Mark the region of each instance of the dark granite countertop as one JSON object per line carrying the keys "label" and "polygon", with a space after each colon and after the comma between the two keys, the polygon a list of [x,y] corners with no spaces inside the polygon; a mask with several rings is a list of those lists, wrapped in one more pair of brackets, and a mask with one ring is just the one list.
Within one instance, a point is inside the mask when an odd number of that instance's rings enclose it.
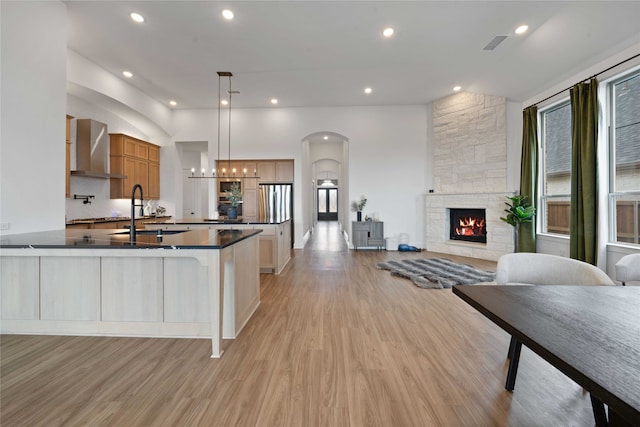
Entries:
{"label": "dark granite countertop", "polygon": [[[111,217],[89,218],[75,219],[67,221],[65,225],[84,224],[105,223],[109,222],[130,221],[132,218],[123,216],[121,217]],[[136,220],[147,220],[168,219],[172,216],[165,216],[148,216],[136,217]]]}
{"label": "dark granite countertop", "polygon": [[196,218],[176,218],[161,222],[156,222],[159,224],[175,224],[179,225],[182,224],[186,225],[193,224],[204,224],[208,225],[217,224],[222,224],[227,225],[234,224],[257,225],[261,224],[270,225],[276,225],[284,223],[290,220],[278,221],[274,221],[270,222],[266,221],[262,222],[258,221],[244,221],[242,218],[238,219],[218,219]]}
{"label": "dark granite countertop", "polygon": [[258,229],[244,230],[211,230],[207,229],[195,230],[190,230],[177,234],[172,234],[168,231],[163,232],[162,237],[158,237],[156,232],[149,234],[150,230],[141,230],[137,233],[135,242],[131,243],[129,234],[120,229],[95,229],[91,230],[73,229],[68,229],[9,235],[0,237],[0,248],[72,249],[70,248],[88,249],[221,249],[258,234],[263,231]]}

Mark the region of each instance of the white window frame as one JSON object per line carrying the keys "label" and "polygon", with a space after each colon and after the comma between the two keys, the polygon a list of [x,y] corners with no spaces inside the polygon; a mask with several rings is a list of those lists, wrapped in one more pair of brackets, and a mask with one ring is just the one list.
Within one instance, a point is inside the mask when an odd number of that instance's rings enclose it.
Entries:
{"label": "white window frame", "polygon": [[[617,198],[621,196],[640,195],[640,191],[619,191],[615,188],[616,174],[615,139],[614,85],[620,82],[628,79],[636,75],[640,76],[640,67],[635,67],[616,74],[602,83],[606,84],[606,98],[604,119],[607,132],[607,153],[608,157],[607,164],[608,183],[607,188],[607,210],[609,219],[608,240],[608,244],[640,247],[640,241],[638,241],[638,233],[636,232],[634,237],[636,241],[632,243],[628,242],[617,241],[617,207],[616,202]],[[640,206],[636,203],[634,210],[635,229],[637,230],[640,226],[638,218],[638,210]]]}
{"label": "white window frame", "polygon": [[546,158],[545,121],[544,117],[545,113],[564,107],[571,104],[569,97],[564,98],[538,109],[539,132],[538,133],[540,142],[539,147],[541,155],[539,156],[540,160],[539,187],[539,191],[537,215],[538,219],[537,224],[538,234],[544,234],[568,239],[570,235],[558,233],[549,232],[547,228],[547,200],[555,198],[570,198],[571,194],[558,194],[548,195],[546,192]]}

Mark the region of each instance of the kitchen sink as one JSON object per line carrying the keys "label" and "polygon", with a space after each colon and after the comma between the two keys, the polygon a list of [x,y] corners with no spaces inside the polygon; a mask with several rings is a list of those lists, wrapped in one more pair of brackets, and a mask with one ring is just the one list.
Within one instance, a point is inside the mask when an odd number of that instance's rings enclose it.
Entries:
{"label": "kitchen sink", "polygon": [[[136,235],[170,235],[184,233],[190,230],[152,230],[142,229],[140,230],[136,230]],[[130,235],[130,230],[125,231],[121,231],[116,233],[112,233],[110,234],[123,235]]]}

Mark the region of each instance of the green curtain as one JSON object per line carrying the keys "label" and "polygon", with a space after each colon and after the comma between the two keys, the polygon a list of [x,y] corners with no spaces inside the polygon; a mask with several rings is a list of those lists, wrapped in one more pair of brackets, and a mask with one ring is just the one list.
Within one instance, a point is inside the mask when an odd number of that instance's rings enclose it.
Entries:
{"label": "green curtain", "polygon": [[[523,132],[521,162],[520,187],[520,194],[527,197],[528,201],[533,207],[537,207],[538,157],[537,113],[537,106],[532,106],[523,110]],[[530,223],[524,223],[520,225],[518,236],[518,252],[536,252],[536,226],[535,221]]]}
{"label": "green curtain", "polygon": [[572,114],[572,147],[571,192],[570,223],[570,257],[596,265],[597,259],[597,148],[598,126],[597,81],[594,77],[587,83],[580,83],[574,86],[570,91]]}

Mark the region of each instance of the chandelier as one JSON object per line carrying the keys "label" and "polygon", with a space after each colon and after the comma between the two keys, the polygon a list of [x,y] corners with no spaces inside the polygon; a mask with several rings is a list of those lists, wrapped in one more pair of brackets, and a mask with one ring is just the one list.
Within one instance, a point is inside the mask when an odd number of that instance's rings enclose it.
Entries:
{"label": "chandelier", "polygon": [[[202,169],[200,177],[195,174],[195,168],[191,168],[191,176],[188,178],[207,178],[211,179],[236,177],[236,170],[231,168],[231,112],[233,95],[241,93],[236,90],[232,90],[231,78],[233,74],[227,71],[218,71],[218,99],[217,122],[217,144],[216,167],[220,168],[221,163],[220,152],[222,143],[221,138],[221,116],[222,94],[222,81],[224,77],[228,78],[228,87],[226,91],[228,95],[227,105],[228,107],[228,122],[227,155],[227,167],[217,171],[214,167],[210,176],[206,174],[205,169]],[[243,169],[243,176],[237,178],[251,178],[255,179],[259,178],[254,169],[252,178],[246,176],[247,170]]]}

